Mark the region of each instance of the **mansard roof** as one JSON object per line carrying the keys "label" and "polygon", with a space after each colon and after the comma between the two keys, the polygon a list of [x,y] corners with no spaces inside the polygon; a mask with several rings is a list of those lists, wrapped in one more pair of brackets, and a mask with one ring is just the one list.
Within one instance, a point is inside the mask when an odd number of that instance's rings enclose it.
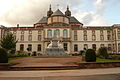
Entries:
{"label": "mansard roof", "polygon": [[[70,19],[70,23],[80,23],[76,18],[72,16],[73,17],[69,17]],[[40,19],[38,23],[47,23],[47,17],[43,17],[42,19],[41,17],[41,21]]]}
{"label": "mansard roof", "polygon": [[47,17],[43,17],[42,19],[41,17],[41,21],[40,19],[38,23],[47,23]]}
{"label": "mansard roof", "polygon": [[71,17],[70,18],[70,23],[81,23],[73,16]]}
{"label": "mansard roof", "polygon": [[54,16],[64,16],[64,14],[58,9],[51,15]]}

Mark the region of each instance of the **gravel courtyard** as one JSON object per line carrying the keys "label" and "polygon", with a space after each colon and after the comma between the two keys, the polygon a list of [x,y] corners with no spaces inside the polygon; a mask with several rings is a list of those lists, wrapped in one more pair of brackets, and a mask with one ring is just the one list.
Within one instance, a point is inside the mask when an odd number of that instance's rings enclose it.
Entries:
{"label": "gravel courtyard", "polygon": [[17,62],[21,63],[13,66],[15,67],[37,67],[50,66],[75,66],[77,65],[73,63],[81,61],[81,57],[77,56],[78,57],[74,57],[60,58],[41,58],[29,57],[18,59],[12,60],[9,62]]}

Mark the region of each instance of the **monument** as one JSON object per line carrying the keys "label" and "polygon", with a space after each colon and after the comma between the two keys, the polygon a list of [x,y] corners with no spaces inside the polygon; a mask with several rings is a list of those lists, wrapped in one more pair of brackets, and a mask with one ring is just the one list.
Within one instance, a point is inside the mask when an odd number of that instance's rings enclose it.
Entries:
{"label": "monument", "polygon": [[55,33],[54,36],[50,43],[46,49],[44,56],[49,57],[67,57],[69,55],[65,53],[64,49],[60,43],[60,42],[57,37]]}

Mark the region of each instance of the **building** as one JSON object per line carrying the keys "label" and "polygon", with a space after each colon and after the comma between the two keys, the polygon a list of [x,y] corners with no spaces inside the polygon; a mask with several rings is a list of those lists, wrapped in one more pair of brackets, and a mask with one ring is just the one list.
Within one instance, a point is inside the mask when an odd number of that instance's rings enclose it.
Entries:
{"label": "building", "polygon": [[76,53],[77,54],[82,50],[90,48],[97,50],[101,47],[105,47],[104,46],[108,48],[109,53],[120,53],[120,26],[119,24],[115,24],[111,26],[85,26],[80,22],[73,16],[71,16],[71,12],[68,7],[64,14],[58,9],[54,12],[52,10],[50,5],[49,11],[47,12],[47,16],[40,19],[40,21],[34,24],[33,27],[20,27],[18,23],[17,27],[5,27],[1,26],[0,29],[0,33],[1,38],[7,33],[5,32],[10,32],[14,34],[15,35],[18,42],[16,46],[16,50],[27,51],[32,54],[34,52],[35,52],[39,55],[40,54],[44,54],[46,48],[50,42],[54,35],[55,32],[57,36],[60,40],[66,53],[71,55]]}

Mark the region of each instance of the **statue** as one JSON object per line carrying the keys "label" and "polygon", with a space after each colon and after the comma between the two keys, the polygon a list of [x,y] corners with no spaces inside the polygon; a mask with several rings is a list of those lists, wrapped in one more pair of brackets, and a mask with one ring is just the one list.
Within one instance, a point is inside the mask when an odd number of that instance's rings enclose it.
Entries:
{"label": "statue", "polygon": [[60,42],[57,37],[56,33],[54,33],[54,36],[52,40],[51,40],[49,45],[47,46],[44,56],[49,57],[63,57],[68,56],[65,52],[61,44],[60,43]]}

